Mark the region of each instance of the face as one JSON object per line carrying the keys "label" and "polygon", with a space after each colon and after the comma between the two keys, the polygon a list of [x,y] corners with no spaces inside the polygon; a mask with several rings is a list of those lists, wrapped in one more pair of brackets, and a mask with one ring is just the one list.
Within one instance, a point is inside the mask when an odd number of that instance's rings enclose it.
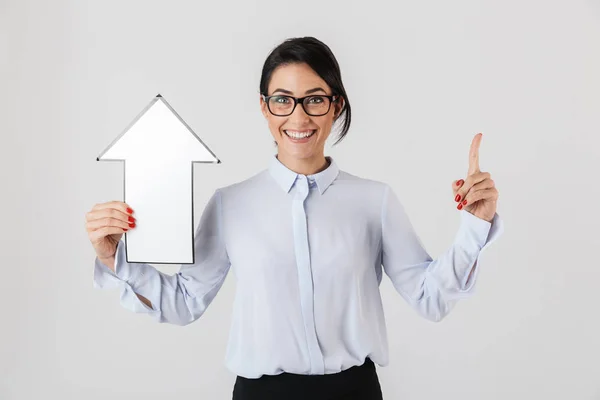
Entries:
{"label": "face", "polygon": [[[299,102],[291,115],[287,116],[276,116],[270,113],[265,102],[261,97],[260,102],[263,115],[267,119],[269,128],[278,148],[278,158],[283,161],[289,161],[295,163],[310,163],[319,162],[324,156],[324,147],[334,121],[340,113],[343,106],[343,98],[332,103],[328,113],[322,116],[312,116],[307,114]],[[333,95],[332,90],[319,75],[318,76],[306,63],[279,66],[273,73],[269,82],[267,95],[287,95],[295,97],[303,97],[309,95]],[[298,138],[299,134],[304,136],[307,132],[311,135],[306,138]],[[296,137],[290,137],[295,133]]]}

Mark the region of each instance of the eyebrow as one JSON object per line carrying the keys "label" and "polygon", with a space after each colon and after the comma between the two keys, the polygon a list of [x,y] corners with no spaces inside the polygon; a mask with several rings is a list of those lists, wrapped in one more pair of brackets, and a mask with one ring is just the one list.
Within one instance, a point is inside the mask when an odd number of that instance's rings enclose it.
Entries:
{"label": "eyebrow", "polygon": [[[320,91],[327,93],[325,90],[319,87],[318,87],[306,91],[305,94],[308,94],[306,95]],[[285,94],[291,95],[294,94],[290,91],[285,89],[279,88],[275,89],[272,93],[281,92]]]}

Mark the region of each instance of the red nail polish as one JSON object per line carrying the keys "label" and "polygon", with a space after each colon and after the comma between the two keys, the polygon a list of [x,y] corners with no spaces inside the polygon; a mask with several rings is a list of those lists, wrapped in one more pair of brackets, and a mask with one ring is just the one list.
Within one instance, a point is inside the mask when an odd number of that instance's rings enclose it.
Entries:
{"label": "red nail polish", "polygon": [[466,199],[461,203],[464,205],[468,204],[467,203],[467,200]]}
{"label": "red nail polish", "polygon": [[128,219],[129,222],[134,222],[135,220],[135,218],[131,216],[129,216]]}
{"label": "red nail polish", "polygon": [[455,198],[455,201],[458,202],[459,202],[461,198],[460,194],[457,194]]}
{"label": "red nail polish", "polygon": [[128,207],[127,210],[128,213],[131,214],[133,213],[133,210],[132,209]]}
{"label": "red nail polish", "polygon": [[123,228],[123,231],[128,231],[128,229]]}
{"label": "red nail polish", "polygon": [[463,206],[462,203],[460,204],[456,207],[460,210],[461,210]]}
{"label": "red nail polish", "polygon": [[136,226],[135,223],[129,223],[129,226],[133,228],[134,227]]}

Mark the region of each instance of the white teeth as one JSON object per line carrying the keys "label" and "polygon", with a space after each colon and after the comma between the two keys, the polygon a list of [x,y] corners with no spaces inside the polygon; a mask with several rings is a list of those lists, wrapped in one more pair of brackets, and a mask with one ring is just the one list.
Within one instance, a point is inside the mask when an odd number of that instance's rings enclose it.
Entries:
{"label": "white teeth", "polygon": [[306,131],[292,131],[284,130],[285,133],[292,138],[299,139],[310,137],[315,132],[314,130]]}

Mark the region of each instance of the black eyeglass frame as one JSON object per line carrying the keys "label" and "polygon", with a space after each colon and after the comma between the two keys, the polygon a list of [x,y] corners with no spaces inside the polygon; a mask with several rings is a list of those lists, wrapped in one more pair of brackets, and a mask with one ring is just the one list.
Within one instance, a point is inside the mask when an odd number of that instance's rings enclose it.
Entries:
{"label": "black eyeglass frame", "polygon": [[[341,97],[337,95],[329,95],[315,94],[299,98],[287,95],[280,95],[280,94],[268,96],[261,94],[262,97],[265,102],[270,113],[275,116],[288,116],[293,114],[298,103],[300,103],[305,113],[310,116],[322,116],[327,114],[331,109],[331,105],[337,101]],[[273,112],[270,108],[269,99],[275,97],[284,97],[289,98],[294,100],[294,105],[290,113],[282,115],[273,113]],[[310,114],[306,109],[304,104],[304,100],[313,97],[324,97],[329,99],[329,105],[328,109],[325,113],[321,114]]]}

